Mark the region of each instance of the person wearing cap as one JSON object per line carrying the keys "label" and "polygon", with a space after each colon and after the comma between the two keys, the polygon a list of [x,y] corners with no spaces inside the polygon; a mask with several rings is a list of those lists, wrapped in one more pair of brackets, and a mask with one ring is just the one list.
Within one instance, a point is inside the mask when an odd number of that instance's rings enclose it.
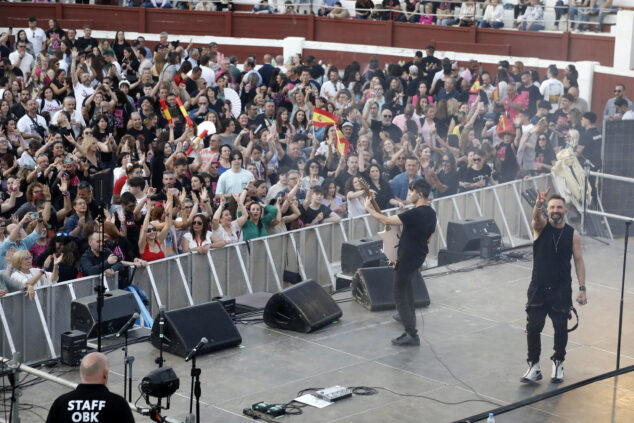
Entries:
{"label": "person wearing cap", "polygon": [[37,27],[37,19],[31,15],[28,20],[28,29],[25,30],[28,41],[32,43],[33,49],[34,57],[37,57],[42,50],[45,44],[47,39],[47,35],[41,28]]}

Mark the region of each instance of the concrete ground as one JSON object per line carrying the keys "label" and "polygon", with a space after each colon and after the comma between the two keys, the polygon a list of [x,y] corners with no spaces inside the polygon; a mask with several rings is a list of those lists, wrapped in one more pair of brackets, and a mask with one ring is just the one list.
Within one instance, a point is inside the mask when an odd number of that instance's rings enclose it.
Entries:
{"label": "concrete ground", "polygon": [[[587,237],[584,241],[584,253],[587,270],[588,304],[579,308],[579,328],[570,334],[564,384],[550,384],[550,358],[552,347],[552,327],[548,321],[542,337],[543,349],[541,359],[545,379],[534,385],[525,385],[518,382],[525,369],[526,343],[524,330],[526,291],[532,268],[531,261],[517,261],[478,268],[479,259],[423,272],[432,303],[416,317],[423,336],[420,348],[400,348],[392,346],[388,340],[400,334],[401,328],[391,317],[392,311],[372,313],[351,301],[349,291],[334,295],[344,312],[341,320],[315,333],[303,334],[267,328],[263,323],[237,326],[243,338],[242,346],[199,357],[198,364],[202,369],[201,422],[247,422],[241,411],[256,402],[283,403],[291,401],[301,389],[336,385],[382,387],[375,396],[353,396],[322,409],[304,407],[302,416],[287,416],[277,420],[292,422],[450,422],[592,377],[615,369],[623,248],[622,240],[611,241],[609,246]],[[609,379],[496,417],[496,422],[634,422],[634,374],[630,373],[617,379]],[[67,389],[47,381],[26,389],[22,401],[40,407],[22,413],[22,422],[42,421],[34,413],[44,416],[53,399]],[[634,364],[634,281],[630,270],[626,283],[621,367]],[[163,414],[183,420],[189,409],[189,364],[178,357],[166,354],[166,365],[173,367],[181,381],[181,388],[172,399],[171,408]],[[159,353],[148,342],[131,346],[131,353],[135,356],[134,375],[135,381],[155,368],[154,359]],[[110,390],[123,393],[123,354],[119,349],[108,354],[111,364]],[[79,373],[74,370],[61,376],[77,382]],[[150,421],[148,417],[136,416],[136,421]],[[627,255],[632,269],[634,252]],[[470,271],[452,272],[459,268],[474,268]],[[63,365],[54,371],[68,370]]]}

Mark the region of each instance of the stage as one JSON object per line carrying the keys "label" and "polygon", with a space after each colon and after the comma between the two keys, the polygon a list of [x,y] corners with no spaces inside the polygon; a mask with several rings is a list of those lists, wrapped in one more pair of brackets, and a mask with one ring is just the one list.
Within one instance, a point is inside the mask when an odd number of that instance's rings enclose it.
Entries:
{"label": "stage", "polygon": [[[198,364],[202,369],[201,422],[247,422],[241,411],[257,402],[287,403],[302,389],[335,385],[381,387],[399,393],[428,397],[401,396],[383,389],[373,396],[354,396],[322,409],[304,407],[302,415],[276,419],[281,422],[451,422],[586,379],[615,369],[623,248],[623,240],[611,241],[609,246],[589,238],[584,238],[584,250],[587,272],[588,304],[579,309],[579,328],[570,334],[563,385],[550,384],[552,328],[548,321],[543,335],[541,360],[544,380],[532,386],[518,383],[526,368],[525,312],[526,290],[531,274],[531,262],[522,260],[480,267],[481,259],[477,259],[423,272],[432,303],[416,315],[423,338],[421,347],[393,347],[388,341],[401,333],[401,326],[391,318],[392,311],[371,313],[350,299],[350,291],[336,294],[343,312],[342,320],[315,333],[303,334],[271,329],[261,323],[237,326],[243,338],[242,346],[199,357]],[[616,379],[612,378],[497,416],[495,422],[634,422],[634,371]],[[626,285],[621,368],[634,364],[634,278],[632,269],[634,252],[628,255],[629,274]],[[20,414],[23,422],[41,421],[33,412],[45,417],[49,406],[56,397],[67,389],[50,381],[25,389],[21,402],[42,406]],[[178,357],[166,354],[166,365],[173,367],[180,379],[181,386],[164,415],[184,420],[189,408],[190,365]],[[134,379],[138,380],[157,366],[153,362],[159,351],[146,342],[130,346],[131,354],[135,356]],[[116,350],[108,353],[111,365],[109,389],[123,393],[123,352]],[[62,375],[67,380],[78,381],[78,369]],[[150,420],[135,413],[136,422]],[[139,396],[135,381],[133,401]],[[64,366],[57,366],[55,372],[69,370]],[[515,251],[526,254],[530,247]],[[469,400],[486,400],[491,402],[464,402]],[[576,296],[576,278],[573,274],[573,285]]]}

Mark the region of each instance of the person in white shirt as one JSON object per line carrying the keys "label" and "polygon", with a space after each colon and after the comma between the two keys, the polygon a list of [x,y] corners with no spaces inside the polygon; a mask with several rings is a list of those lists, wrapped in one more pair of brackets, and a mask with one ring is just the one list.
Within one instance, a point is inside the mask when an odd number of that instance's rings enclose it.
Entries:
{"label": "person in white shirt", "polygon": [[486,7],[483,18],[479,21],[478,26],[480,28],[500,28],[504,27],[503,19],[504,17],[504,7],[499,0],[491,0],[489,4]]}
{"label": "person in white shirt", "polygon": [[22,72],[25,77],[29,76],[34,65],[34,57],[26,51],[26,43],[23,41],[19,41],[17,44],[17,50],[9,54],[9,58],[13,66],[17,66]]}
{"label": "person in white shirt", "polygon": [[241,229],[248,217],[248,213],[238,194],[233,197],[237,198],[238,206],[241,213],[240,217],[234,220],[230,210],[225,209],[226,203],[225,197],[222,197],[219,206],[214,214],[212,222],[213,235],[219,238],[227,244],[239,242],[241,238]]}
{"label": "person in white shirt", "polygon": [[615,100],[615,104],[616,110],[618,115],[620,115],[621,120],[634,120],[634,111],[631,110],[627,101],[623,98],[618,98],[620,99]]}
{"label": "person in white shirt", "polygon": [[236,151],[232,151],[230,158],[231,158],[231,168],[223,173],[218,180],[215,193],[217,198],[224,196],[229,196],[235,193],[240,193],[244,190],[246,186],[254,177],[253,173],[242,168],[243,160],[242,152]]}
{"label": "person in white shirt", "polygon": [[15,252],[11,258],[11,266],[14,271],[11,275],[12,279],[23,284],[28,294],[32,299],[34,295],[34,288],[49,285],[55,282],[59,279],[59,264],[63,258],[63,254],[54,259],[54,263],[53,272],[47,272],[41,269],[33,267],[31,254],[26,250],[20,250]]}
{"label": "person in white shirt", "polygon": [[77,49],[73,48],[72,54],[71,73],[72,80],[75,98],[76,100],[76,110],[81,116],[82,107],[85,99],[91,96],[96,91],[91,86],[91,77],[89,73],[82,70],[78,77],[77,64],[79,53]]}
{"label": "person in white shirt", "polygon": [[51,124],[57,125],[59,117],[62,112],[66,112],[70,116],[69,120],[74,133],[76,138],[79,137],[82,128],[86,127],[86,123],[82,115],[82,113],[77,111],[76,104],[77,103],[75,98],[71,96],[68,96],[64,98],[62,105],[62,109],[54,114],[51,119]]}
{"label": "person in white shirt", "polygon": [[21,118],[18,120],[17,125],[18,130],[22,133],[23,138],[27,139],[32,138],[43,142],[48,129],[46,121],[43,117],[37,114],[37,103],[35,99],[29,99],[26,104],[26,109],[27,113]]}
{"label": "person in white shirt", "polygon": [[197,252],[200,254],[206,255],[211,248],[219,248],[224,246],[225,242],[214,234],[212,232],[209,227],[209,220],[203,213],[197,213],[192,220],[190,231],[186,232],[182,237],[181,244],[183,253],[192,252]]}
{"label": "person in white shirt", "polygon": [[339,79],[339,73],[338,69],[333,65],[328,71],[328,80],[321,86],[320,96],[327,98],[331,101],[335,100],[335,96],[338,91],[345,87]]}
{"label": "person in white shirt", "polygon": [[34,55],[37,56],[42,50],[46,42],[47,38],[46,33],[42,29],[37,27],[37,19],[34,17],[30,17],[28,21],[29,28],[25,30],[27,37],[28,41],[32,43],[33,47]]}
{"label": "person in white shirt", "polygon": [[540,88],[540,92],[542,95],[544,100],[551,103],[551,114],[558,110],[560,97],[564,94],[564,87],[562,82],[557,79],[558,74],[558,70],[555,65],[549,65],[547,73],[548,79],[542,82]]}

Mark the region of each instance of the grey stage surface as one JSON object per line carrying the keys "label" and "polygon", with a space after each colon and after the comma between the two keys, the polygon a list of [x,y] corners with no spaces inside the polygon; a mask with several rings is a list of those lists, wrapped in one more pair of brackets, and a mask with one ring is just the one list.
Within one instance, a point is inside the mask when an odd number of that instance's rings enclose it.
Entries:
{"label": "grey stage surface", "polygon": [[[548,322],[543,335],[542,365],[546,379],[533,386],[520,385],[519,379],[525,369],[525,294],[531,271],[532,263],[519,261],[443,276],[425,277],[431,298],[431,306],[416,316],[425,339],[420,348],[398,348],[390,345],[389,340],[401,333],[399,325],[391,319],[391,312],[371,313],[352,301],[341,304],[344,314],[339,322],[312,334],[301,334],[269,329],[263,324],[239,325],[244,346],[201,357],[197,361],[202,370],[202,422],[246,422],[242,409],[260,401],[283,403],[291,400],[298,391],[310,387],[343,386],[382,386],[401,393],[423,395],[449,403],[479,398],[456,379],[435,357],[432,348],[453,374],[491,401],[502,406],[558,387],[549,382],[552,345],[552,328]],[[584,239],[589,305],[580,308],[580,328],[570,334],[564,386],[614,369],[616,348],[623,242],[615,239],[609,247],[591,239]],[[497,407],[480,401],[448,406],[429,399],[398,396],[390,392],[381,391],[375,396],[356,396],[320,410],[306,406],[303,415],[282,418],[278,421],[299,422],[449,422]],[[634,374],[620,376],[617,386],[612,378],[497,417],[496,422],[634,422]],[[626,285],[622,357],[621,366],[634,365],[634,284],[631,270]],[[189,365],[180,358],[166,354],[166,365],[174,368],[181,380],[181,387],[165,415],[184,419],[189,405]],[[159,352],[148,343],[132,345],[135,380],[155,368],[154,359]],[[23,401],[46,407],[66,388],[48,382],[26,389]],[[111,364],[110,389],[122,393],[122,351],[109,353]],[[23,422],[41,421],[31,413],[23,412]],[[63,376],[77,382],[78,372],[74,371]],[[348,292],[335,295],[337,299],[350,298]],[[442,269],[431,269],[423,274],[438,274]],[[136,421],[151,421],[146,417],[136,416]],[[454,268],[479,262],[475,259]],[[38,414],[45,415],[45,409],[34,409]],[[634,264],[630,253],[630,270]]]}

